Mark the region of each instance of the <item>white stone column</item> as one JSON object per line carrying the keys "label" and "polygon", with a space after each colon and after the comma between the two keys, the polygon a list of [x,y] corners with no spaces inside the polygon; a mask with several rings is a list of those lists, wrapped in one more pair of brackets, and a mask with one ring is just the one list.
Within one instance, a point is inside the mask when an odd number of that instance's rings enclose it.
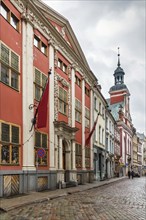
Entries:
{"label": "white stone column", "polygon": [[76,170],[76,166],[75,155],[75,142],[76,141],[72,140],[72,169],[75,170]]}
{"label": "white stone column", "polygon": [[72,127],[75,127],[75,70],[76,69],[72,68],[71,73],[71,90],[72,98],[71,96],[72,106]]}
{"label": "white stone column", "polygon": [[[72,127],[75,127],[75,70],[76,69],[72,68],[71,77],[71,85],[72,93],[71,91],[72,96],[71,101],[72,99]],[[71,141],[71,145],[72,155],[71,153],[72,157],[72,165],[71,169],[76,170],[75,157],[75,140],[73,140]]]}
{"label": "white stone column", "polygon": [[83,78],[82,83],[82,169],[85,169],[85,81]]}
{"label": "white stone column", "polygon": [[[33,37],[34,33],[33,32],[33,28],[29,22],[23,21],[22,22],[22,36],[23,34],[22,40],[23,38],[22,47],[22,55],[23,59],[22,70],[22,93],[23,105],[22,103],[23,108],[22,113],[23,111],[23,143],[25,143],[23,146],[23,170],[35,170],[34,159],[34,134],[31,139],[30,137],[34,131],[30,132],[29,131],[32,125],[31,121],[34,116],[34,109],[30,110],[29,109],[29,105],[34,103],[34,91],[33,86],[34,86],[33,82],[34,77],[33,60]],[[28,143],[26,141],[29,139]]]}
{"label": "white stone column", "polygon": [[50,76],[49,77],[49,134],[50,144],[49,142],[50,146],[49,145],[50,153],[50,160],[49,158],[50,164],[50,170],[56,169],[55,168],[55,157],[54,159],[55,153],[55,148],[54,144],[55,140],[54,131],[54,48],[50,43],[49,48],[49,68],[52,68],[52,72]]}
{"label": "white stone column", "polygon": [[55,135],[55,168],[58,169],[58,148],[59,150],[58,141],[58,137],[59,136]]}
{"label": "white stone column", "polygon": [[59,136],[59,169],[62,170],[63,168],[63,162],[62,159],[63,161],[62,153],[63,155],[62,148],[62,143],[63,137],[61,136]]}
{"label": "white stone column", "polygon": [[[93,111],[94,111],[93,104],[94,104],[93,101],[93,92],[91,89],[90,94],[90,131],[92,129],[94,121],[97,119],[95,118],[94,120],[93,114],[94,116]],[[94,132],[93,134],[90,141],[90,169],[93,170],[94,169],[93,160],[93,155],[94,157],[93,153],[94,155],[93,148],[93,142]],[[96,130],[95,128],[95,130],[94,133]]]}

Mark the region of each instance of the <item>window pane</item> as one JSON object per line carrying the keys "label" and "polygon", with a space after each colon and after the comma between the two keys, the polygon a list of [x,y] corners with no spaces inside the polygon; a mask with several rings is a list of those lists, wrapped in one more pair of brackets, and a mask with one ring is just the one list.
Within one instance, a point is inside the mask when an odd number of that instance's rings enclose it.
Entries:
{"label": "window pane", "polygon": [[59,111],[63,113],[63,103],[60,99],[59,102]]}
{"label": "window pane", "polygon": [[1,149],[2,161],[0,162],[5,163],[10,163],[9,152],[9,146],[5,145],[3,145]]}
{"label": "window pane", "polygon": [[35,87],[35,98],[38,102],[40,99],[41,95],[41,91],[40,87],[36,86]]}
{"label": "window pane", "polygon": [[61,63],[62,63],[59,59],[58,61],[58,67],[61,68]]}
{"label": "window pane", "polygon": [[16,89],[18,89],[18,74],[14,72],[12,72],[11,75],[11,86]]}
{"label": "window pane", "polygon": [[35,132],[35,147],[36,147],[40,148],[41,146],[41,134],[39,132]]}
{"label": "window pane", "polygon": [[13,164],[18,164],[19,162],[19,147],[15,146],[12,146],[12,149],[11,160]]}
{"label": "window pane", "polygon": [[41,50],[42,53],[46,54],[47,45],[46,47],[46,45],[42,43]]}
{"label": "window pane", "polygon": [[63,65],[63,72],[65,72],[66,74],[67,67],[64,63]]}
{"label": "window pane", "polygon": [[46,84],[47,78],[43,73],[42,75],[42,87],[44,88]]}
{"label": "window pane", "polygon": [[39,47],[39,40],[35,35],[34,38],[34,46]]}
{"label": "window pane", "polygon": [[1,126],[2,130],[1,135],[1,140],[6,142],[10,142],[10,126],[7,124],[2,123],[1,125],[2,127]]}
{"label": "window pane", "polygon": [[66,116],[67,114],[67,105],[64,103],[63,102],[64,106],[64,112],[63,112]]}
{"label": "window pane", "polygon": [[19,71],[19,58],[15,53],[11,52],[11,67],[18,71]]}
{"label": "window pane", "polygon": [[11,21],[10,22],[13,27],[17,30],[18,28],[18,24],[19,20],[12,14],[11,15]]}
{"label": "window pane", "polygon": [[5,45],[1,44],[1,60],[7,64],[9,64],[9,50]]}
{"label": "window pane", "polygon": [[13,126],[12,127],[12,143],[16,143],[19,144],[19,127]]}
{"label": "window pane", "polygon": [[9,84],[9,69],[5,66],[1,64],[1,81],[7,84]]}
{"label": "window pane", "polygon": [[63,90],[60,86],[59,88],[59,97],[62,101],[63,99]]}
{"label": "window pane", "polygon": [[47,148],[47,135],[46,134],[42,134],[42,146],[43,148]]}
{"label": "window pane", "polygon": [[39,70],[35,69],[35,83],[41,86],[41,72]]}
{"label": "window pane", "polygon": [[8,19],[8,9],[2,4],[1,3],[0,12],[1,10],[1,14],[7,21]]}
{"label": "window pane", "polygon": [[64,89],[64,102],[68,103],[67,102],[67,93]]}

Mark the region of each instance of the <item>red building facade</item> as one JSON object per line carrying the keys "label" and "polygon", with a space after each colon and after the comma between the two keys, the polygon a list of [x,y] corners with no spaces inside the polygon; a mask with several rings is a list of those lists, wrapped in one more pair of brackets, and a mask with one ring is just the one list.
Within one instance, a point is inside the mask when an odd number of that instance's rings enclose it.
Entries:
{"label": "red building facade", "polygon": [[[92,100],[93,92],[92,87],[97,80],[91,71],[75,36],[67,20],[57,13],[52,10],[40,1],[27,1],[22,0],[10,1],[1,1],[1,15],[0,20],[1,24],[0,35],[0,64],[1,68],[0,83],[0,165],[1,172],[0,177],[0,197],[32,191],[56,188],[60,182],[64,188],[68,184],[80,184],[92,181],[93,173],[93,151],[91,142],[89,146],[85,146],[85,141],[88,136],[93,124],[92,117]],[[49,81],[49,92],[47,118],[47,123],[45,127],[37,129],[37,116],[36,119],[36,124],[32,127],[32,122],[38,105],[43,93],[47,80]],[[39,149],[43,149],[44,156],[39,155]],[[48,77],[48,72],[51,73]]]}

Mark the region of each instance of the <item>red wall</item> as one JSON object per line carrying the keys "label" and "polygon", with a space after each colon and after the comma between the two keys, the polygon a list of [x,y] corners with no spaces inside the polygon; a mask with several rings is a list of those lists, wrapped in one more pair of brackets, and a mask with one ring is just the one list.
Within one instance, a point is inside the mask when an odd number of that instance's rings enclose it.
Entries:
{"label": "red wall", "polygon": [[110,104],[112,104],[124,101],[124,96],[122,95],[120,96],[111,97],[110,102]]}
{"label": "red wall", "polygon": [[[0,107],[0,120],[2,120],[6,122],[15,124],[19,126],[20,126],[21,134],[23,133],[22,120],[22,36],[21,31],[22,33],[21,27],[21,23],[20,26],[19,32],[13,28],[9,22],[7,21],[1,16],[0,19],[0,40],[5,44],[12,50],[20,56],[20,88],[19,92],[4,84],[0,82],[0,106],[3,106],[3,108]],[[4,4],[12,11],[15,16],[19,19],[22,18],[20,14],[16,9],[10,2],[11,1],[4,1]],[[12,167],[7,166],[3,166],[4,171],[5,169],[9,170],[9,169],[13,170],[13,169],[17,170],[21,169],[21,166],[10,166]],[[20,144],[22,145],[23,142],[22,135]]]}

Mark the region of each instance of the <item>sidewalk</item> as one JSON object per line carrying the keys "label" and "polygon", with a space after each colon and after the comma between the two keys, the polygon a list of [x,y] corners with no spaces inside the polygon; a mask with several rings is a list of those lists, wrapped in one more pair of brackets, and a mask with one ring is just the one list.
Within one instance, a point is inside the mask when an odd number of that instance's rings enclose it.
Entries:
{"label": "sidewalk", "polygon": [[47,201],[53,199],[75,193],[80,192],[94,188],[109,184],[118,181],[122,181],[120,180],[127,178],[125,177],[120,177],[118,178],[114,178],[98,182],[88,183],[87,183],[84,185],[78,185],[77,187],[73,187],[62,189],[58,189],[51,191],[33,192],[29,193],[31,194],[20,195],[15,197],[9,198],[4,198],[0,199],[0,210],[8,211],[13,209],[16,208],[30,204],[35,203]]}

